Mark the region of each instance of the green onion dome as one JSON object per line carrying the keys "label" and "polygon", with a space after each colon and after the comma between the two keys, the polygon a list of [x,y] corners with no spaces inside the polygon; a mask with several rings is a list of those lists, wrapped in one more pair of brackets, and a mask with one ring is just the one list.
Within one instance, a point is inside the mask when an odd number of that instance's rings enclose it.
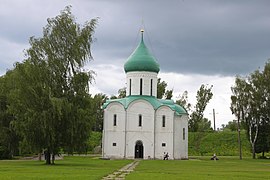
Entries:
{"label": "green onion dome", "polygon": [[127,74],[127,72],[136,71],[145,71],[154,72],[158,73],[160,69],[159,70],[159,65],[154,57],[153,57],[144,43],[143,38],[143,29],[142,32],[142,36],[140,44],[137,47],[127,60],[127,61],[124,66],[124,69]]}

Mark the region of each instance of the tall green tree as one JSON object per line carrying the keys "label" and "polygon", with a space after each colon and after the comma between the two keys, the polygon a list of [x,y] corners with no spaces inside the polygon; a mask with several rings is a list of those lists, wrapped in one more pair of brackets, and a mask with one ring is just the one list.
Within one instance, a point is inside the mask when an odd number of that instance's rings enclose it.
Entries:
{"label": "tall green tree", "polygon": [[124,87],[118,90],[118,97],[116,98],[125,98],[126,96],[126,87]]}
{"label": "tall green tree", "polygon": [[164,94],[165,99],[172,99],[173,95],[173,89],[171,90],[166,90],[165,95]]}
{"label": "tall green tree", "polygon": [[269,81],[270,77],[270,58],[266,64],[265,65],[262,74],[263,79],[262,80],[262,85],[259,87],[261,88],[263,92],[262,93],[264,97],[263,99],[262,106],[263,115],[260,122],[260,129],[258,133],[258,141],[255,148],[256,153],[262,153],[262,157],[266,158],[265,157],[265,153],[270,151],[270,85]]}
{"label": "tall green tree", "polygon": [[162,99],[166,91],[167,83],[165,81],[161,81],[161,78],[158,78],[157,85],[157,97],[158,99]]}
{"label": "tall green tree", "polygon": [[266,158],[265,153],[270,151],[270,127],[269,120],[262,120],[259,127],[258,136],[255,147],[255,152],[258,153],[262,153],[261,156],[262,158]]}
{"label": "tall green tree", "polygon": [[104,103],[105,103],[108,98],[105,94],[99,93],[100,94],[96,94],[92,99],[92,111],[93,113],[92,117],[94,118],[94,123],[92,129],[94,131],[96,131],[101,132],[103,129],[103,114],[104,112],[102,108],[101,108]]}
{"label": "tall green tree", "polygon": [[256,93],[251,84],[245,78],[237,77],[235,81],[235,85],[232,89],[233,95],[231,99],[232,99],[232,103],[231,107],[232,111],[236,116],[240,116],[237,118],[241,118],[241,121],[244,121],[246,125],[249,139],[250,143],[252,147],[253,158],[255,158],[255,145],[257,138],[259,127],[259,122],[257,118],[255,117],[258,115],[253,114],[255,109],[255,100],[254,98]]}
{"label": "tall green tree", "polygon": [[249,112],[247,115],[246,122],[249,128],[249,139],[252,146],[252,149],[253,159],[255,159],[255,153],[256,153],[255,149],[258,137],[259,127],[261,122],[263,118],[263,104],[260,104],[264,101],[263,90],[259,87],[262,83],[262,77],[261,73],[257,70],[249,76],[248,82],[249,92],[249,99],[248,104]]}
{"label": "tall green tree", "polygon": [[177,104],[185,108],[185,109],[188,113],[191,109],[191,105],[192,106],[188,101],[188,91],[184,91],[182,95],[178,97],[177,101],[176,99],[176,104]]}
{"label": "tall green tree", "polygon": [[258,130],[259,128],[257,140],[255,144],[255,152],[258,153],[262,153],[262,157],[265,157],[265,152],[269,152],[270,150],[270,114],[269,110],[270,110],[269,104],[270,94],[269,82],[270,76],[270,59],[265,65],[265,66],[262,72],[259,72],[258,70],[251,74],[251,79],[254,85],[253,86],[256,92],[254,96],[255,100],[254,105],[255,103],[253,110],[254,109],[255,116],[259,122],[258,126]]}
{"label": "tall green tree", "polygon": [[269,90],[270,66],[269,62],[267,62],[263,71],[261,72],[257,70],[250,74],[247,78],[239,77],[236,78],[234,87],[232,87],[232,92],[233,92],[231,109],[238,119],[245,123],[245,128],[247,129],[249,141],[250,141],[253,157],[254,159],[257,153],[261,151],[264,157],[264,152],[269,152],[269,140],[270,136],[269,129],[269,102],[270,92]]}
{"label": "tall green tree", "polygon": [[234,114],[237,119],[238,140],[239,150],[239,155],[240,161],[242,158],[242,149],[240,131],[241,127],[240,126],[241,122],[244,122],[244,118],[246,107],[247,102],[245,102],[246,98],[245,99],[246,94],[244,90],[245,90],[246,84],[245,80],[239,77],[237,77],[235,81],[235,86],[231,88],[233,94],[231,97],[231,107],[232,114]]}
{"label": "tall green tree", "polygon": [[8,100],[8,96],[10,91],[15,88],[12,79],[13,72],[12,71],[8,71],[4,76],[0,77],[0,138],[0,159],[11,159],[14,155],[18,155],[19,151],[19,144],[20,138],[19,136],[16,132],[12,124],[12,122],[15,118],[8,110],[9,103]]}
{"label": "tall green tree", "polygon": [[203,115],[205,114],[203,114],[207,105],[213,96],[212,89],[213,86],[208,87],[207,85],[201,85],[200,89],[197,91],[197,95],[196,97],[197,101],[195,106],[195,110],[191,113],[189,123],[189,131],[192,132],[203,131],[207,131],[211,129],[211,124],[208,119],[204,118]]}
{"label": "tall green tree", "polygon": [[61,147],[70,154],[74,151],[82,151],[85,149],[87,140],[89,136],[92,124],[91,119],[91,102],[89,92],[89,83],[92,79],[92,72],[83,70],[85,64],[92,59],[91,50],[91,44],[93,40],[93,33],[98,19],[93,19],[87,22],[82,26],[75,22],[75,18],[71,13],[71,7],[67,6],[60,14],[54,18],[48,19],[48,23],[43,29],[43,37],[39,38],[30,37],[30,47],[26,52],[27,59],[22,63],[17,63],[15,69],[18,73],[16,82],[17,89],[12,92],[10,97],[12,103],[10,107],[11,112],[19,119],[15,121],[15,126],[27,142],[38,151],[45,150],[47,159],[45,164],[51,164],[51,154],[52,156],[52,162],[54,165],[54,155],[58,153]]}

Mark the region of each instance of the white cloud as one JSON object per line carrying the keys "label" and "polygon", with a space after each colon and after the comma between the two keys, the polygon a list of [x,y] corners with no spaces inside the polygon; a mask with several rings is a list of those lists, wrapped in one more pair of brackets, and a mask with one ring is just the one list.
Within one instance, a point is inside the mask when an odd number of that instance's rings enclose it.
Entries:
{"label": "white cloud", "polygon": [[7,39],[0,38],[0,50],[1,48],[0,55],[0,62],[1,66],[0,71],[0,75],[4,74],[5,73],[7,69],[12,69],[15,62],[21,62],[24,56],[24,52],[23,51],[26,46],[27,48],[27,45],[23,44],[19,44],[11,41],[5,40]]}
{"label": "white cloud", "polygon": [[186,90],[188,91],[188,95],[189,101],[194,107],[196,103],[196,94],[198,90],[202,84],[209,85],[213,85],[212,91],[213,93],[213,97],[208,104],[204,113],[205,117],[212,121],[212,128],[213,126],[213,114],[212,112],[215,108],[216,116],[216,127],[221,127],[222,124],[226,124],[230,121],[234,119],[234,117],[231,113],[230,109],[230,105],[231,87],[234,83],[234,77],[230,76],[207,75],[191,74],[183,75],[185,74],[167,73],[160,73],[159,76],[163,80],[168,83],[168,89],[174,89],[174,98],[180,95]]}
{"label": "white cloud", "polygon": [[92,94],[99,93],[104,93],[108,95],[109,96],[113,95],[117,95],[119,89],[125,87],[126,80],[125,78],[125,74],[122,67],[117,66],[110,64],[98,64],[100,65],[92,66],[91,65],[91,70],[93,70],[96,72],[97,76],[95,77],[95,81],[90,88],[90,93],[94,93]]}

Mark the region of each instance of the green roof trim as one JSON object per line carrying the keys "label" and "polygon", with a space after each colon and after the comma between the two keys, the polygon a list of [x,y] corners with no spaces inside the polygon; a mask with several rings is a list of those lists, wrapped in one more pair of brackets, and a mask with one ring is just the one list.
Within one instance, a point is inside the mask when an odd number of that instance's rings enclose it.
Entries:
{"label": "green roof trim", "polygon": [[115,102],[122,104],[125,109],[127,109],[129,105],[133,102],[137,100],[144,100],[150,103],[153,107],[156,110],[162,106],[166,106],[170,108],[174,111],[175,111],[176,115],[188,114],[184,108],[177,104],[175,104],[173,100],[171,100],[157,99],[156,97],[152,96],[145,96],[137,95],[133,95],[120,99],[116,99],[108,100],[103,104],[102,108],[105,109],[106,109],[109,104]]}
{"label": "green roof trim", "polygon": [[159,66],[159,65],[154,57],[153,57],[144,43],[143,38],[143,33],[142,36],[141,41],[140,43],[134,51],[129,57],[124,65],[124,69],[127,74],[127,72],[136,71],[145,71],[154,72],[158,73],[160,69]]}

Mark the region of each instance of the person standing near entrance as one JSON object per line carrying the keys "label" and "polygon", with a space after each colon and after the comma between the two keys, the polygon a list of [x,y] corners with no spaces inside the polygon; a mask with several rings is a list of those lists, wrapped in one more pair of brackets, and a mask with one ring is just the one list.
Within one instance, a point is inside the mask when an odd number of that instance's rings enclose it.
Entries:
{"label": "person standing near entrance", "polygon": [[168,160],[169,157],[168,152],[167,152],[165,156],[166,156],[166,160]]}
{"label": "person standing near entrance", "polygon": [[163,160],[168,160],[169,156],[167,151],[167,153],[164,152],[164,155]]}

